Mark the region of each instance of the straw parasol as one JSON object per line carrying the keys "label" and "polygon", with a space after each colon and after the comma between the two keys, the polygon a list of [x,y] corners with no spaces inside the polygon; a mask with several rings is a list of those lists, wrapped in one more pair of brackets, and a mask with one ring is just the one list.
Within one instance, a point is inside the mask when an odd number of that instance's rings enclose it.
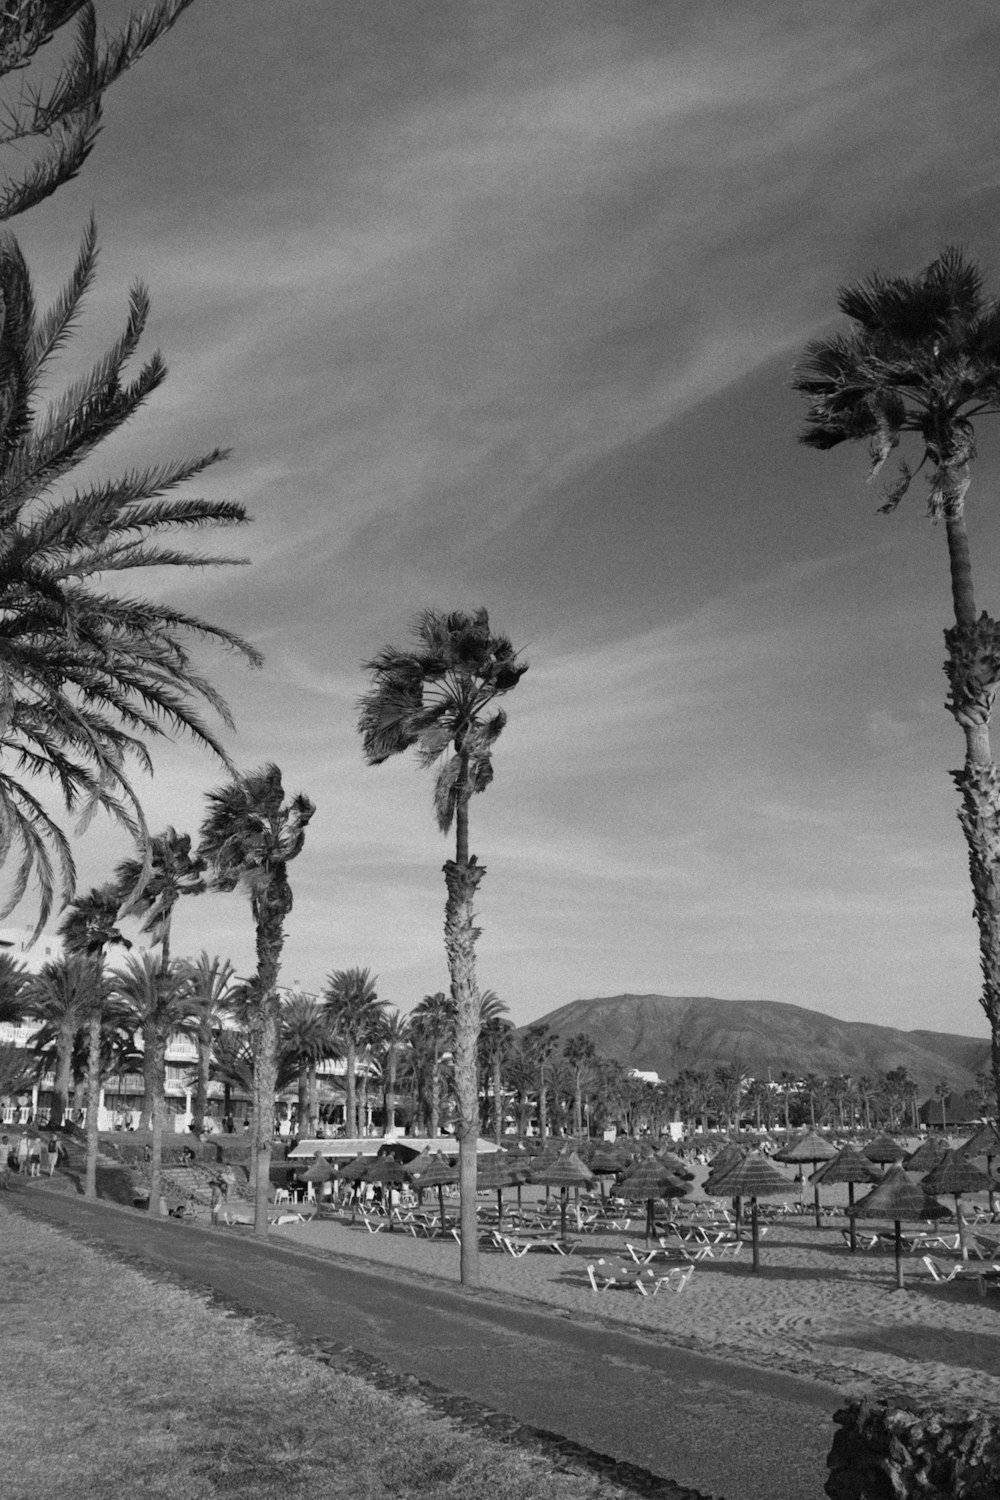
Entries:
{"label": "straw parasol", "polygon": [[878,1134],[862,1148],[863,1153],[868,1159],[881,1165],[887,1166],[899,1163],[906,1155],[906,1151],[891,1137],[884,1132]]}
{"label": "straw parasol", "polygon": [[921,1187],[928,1193],[936,1195],[946,1193],[954,1195],[962,1259],[968,1261],[968,1248],[961,1208],[960,1198],[962,1193],[988,1191],[993,1184],[993,1180],[970,1162],[959,1149],[952,1149],[945,1152],[938,1163],[921,1180]]}
{"label": "straw parasol", "polygon": [[338,1169],[317,1153],[307,1168],[300,1170],[295,1174],[298,1181],[303,1182],[310,1182],[316,1185],[335,1179],[339,1176]]}
{"label": "straw parasol", "polygon": [[[366,1174],[366,1181],[386,1187],[400,1187],[410,1173],[393,1155],[378,1155],[371,1163]],[[391,1212],[388,1216],[388,1228],[391,1233],[394,1227]],[[387,1205],[383,1197],[383,1208]]]}
{"label": "straw parasol", "polygon": [[758,1197],[795,1192],[795,1184],[787,1179],[759,1150],[748,1153],[722,1173],[710,1173],[703,1186],[703,1191],[711,1196],[730,1197],[750,1197],[751,1207],[752,1267],[754,1272],[759,1271],[759,1231],[757,1201]]}
{"label": "straw parasol", "polygon": [[594,1174],[583,1162],[575,1151],[562,1150],[551,1163],[544,1164],[539,1157],[532,1166],[532,1181],[560,1187],[560,1238],[566,1239],[566,1218],[568,1202],[568,1191],[570,1187],[578,1189],[582,1186],[591,1186],[594,1181]]}
{"label": "straw parasol", "polygon": [[[854,1187],[856,1183],[874,1184],[880,1181],[882,1175],[877,1166],[851,1145],[845,1145],[833,1158],[822,1165],[811,1176],[810,1181],[817,1183],[831,1183],[846,1182],[848,1186],[849,1215],[854,1206]],[[855,1252],[857,1247],[855,1218],[850,1214],[850,1251]]]}
{"label": "straw parasol", "polygon": [[811,1131],[802,1137],[785,1145],[782,1149],[773,1154],[772,1161],[801,1165],[811,1162],[813,1169],[811,1180],[814,1186],[814,1202],[815,1224],[818,1229],[821,1224],[821,1217],[819,1183],[815,1175],[821,1162],[831,1161],[837,1156],[837,1150],[828,1141]]}
{"label": "straw parasol", "polygon": [[936,1137],[928,1135],[914,1151],[903,1159],[902,1164],[905,1170],[910,1172],[925,1173],[932,1169],[940,1160],[948,1148]]}
{"label": "straw parasol", "polygon": [[411,1163],[410,1174],[415,1184],[421,1188],[437,1187],[438,1191],[441,1227],[443,1231],[445,1221],[445,1214],[443,1190],[445,1185],[451,1185],[459,1180],[459,1170],[453,1166],[439,1153],[435,1153],[426,1167],[418,1175],[413,1170],[414,1163]]}
{"label": "straw parasol", "polygon": [[896,1288],[904,1290],[901,1226],[903,1220],[933,1220],[950,1217],[950,1211],[924,1192],[923,1187],[912,1183],[900,1165],[888,1167],[880,1183],[848,1212],[859,1218],[889,1219],[894,1222],[895,1236]]}
{"label": "straw parasol", "polygon": [[655,1233],[655,1199],[684,1196],[691,1191],[690,1184],[682,1181],[663,1163],[655,1157],[649,1157],[637,1164],[625,1178],[619,1189],[626,1198],[646,1201],[646,1223],[645,1234],[647,1246]]}
{"label": "straw parasol", "polygon": [[502,1189],[507,1186],[521,1184],[529,1174],[526,1165],[511,1162],[508,1153],[500,1151],[485,1158],[477,1163],[477,1190],[496,1190],[499,1225],[503,1224],[503,1206]]}
{"label": "straw parasol", "polygon": [[670,1172],[681,1181],[693,1181],[696,1175],[677,1154],[667,1149],[663,1149],[655,1154],[657,1160],[667,1167]]}
{"label": "straw parasol", "polygon": [[[992,1165],[993,1159],[1000,1155],[1000,1135],[992,1124],[987,1123],[980,1126],[966,1142],[958,1148],[969,1159],[984,1155],[986,1159],[987,1174],[992,1177],[993,1172]],[[989,1193],[989,1202],[990,1214],[997,1214],[996,1193],[995,1185],[991,1185]]]}

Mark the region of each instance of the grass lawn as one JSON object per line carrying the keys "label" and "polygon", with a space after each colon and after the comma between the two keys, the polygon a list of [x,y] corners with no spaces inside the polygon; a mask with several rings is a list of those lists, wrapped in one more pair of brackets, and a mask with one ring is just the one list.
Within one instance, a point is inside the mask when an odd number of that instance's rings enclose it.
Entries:
{"label": "grass lawn", "polygon": [[246,1500],[389,1500],[400,1495],[435,1500],[617,1500],[629,1493],[590,1474],[466,1431],[413,1399],[380,1393],[355,1377],[331,1370],[282,1340],[208,1304],[202,1297],[146,1277],[0,1205],[0,1297],[4,1375],[0,1390],[0,1486],[5,1500],[207,1500],[218,1495]]}

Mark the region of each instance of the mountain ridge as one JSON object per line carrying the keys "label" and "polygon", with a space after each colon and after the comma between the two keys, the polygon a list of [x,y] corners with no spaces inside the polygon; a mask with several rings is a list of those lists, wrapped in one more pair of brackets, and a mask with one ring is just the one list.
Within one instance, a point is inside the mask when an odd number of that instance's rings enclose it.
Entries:
{"label": "mountain ridge", "polygon": [[740,1058],[754,1076],[777,1079],[781,1073],[860,1076],[905,1067],[926,1097],[943,1078],[959,1093],[975,1088],[975,1074],[989,1067],[990,1040],[921,1028],[909,1031],[862,1021],[845,1021],[787,1002],[759,1000],[727,1000],[715,997],[624,993],[620,995],[576,1000],[553,1010],[529,1024],[545,1024],[563,1040],[582,1031],[590,1034],[598,1050],[630,1067],[655,1072],[668,1080],[687,1067],[706,1071]]}

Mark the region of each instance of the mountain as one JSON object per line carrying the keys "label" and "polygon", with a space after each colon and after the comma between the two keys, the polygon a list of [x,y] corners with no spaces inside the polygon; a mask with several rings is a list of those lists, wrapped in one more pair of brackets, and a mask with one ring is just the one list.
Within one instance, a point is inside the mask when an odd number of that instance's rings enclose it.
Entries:
{"label": "mountain", "polygon": [[590,1035],[599,1051],[639,1070],[653,1070],[666,1080],[686,1068],[705,1070],[740,1059],[754,1077],[778,1079],[783,1070],[801,1078],[807,1074],[860,1076],[905,1067],[925,1098],[943,1078],[959,1092],[974,1088],[975,1074],[989,1067],[989,1040],[924,1030],[908,1031],[861,1022],[848,1022],[787,1003],[694,997],[622,994],[617,996],[574,1001],[538,1019],[564,1040],[582,1031]]}

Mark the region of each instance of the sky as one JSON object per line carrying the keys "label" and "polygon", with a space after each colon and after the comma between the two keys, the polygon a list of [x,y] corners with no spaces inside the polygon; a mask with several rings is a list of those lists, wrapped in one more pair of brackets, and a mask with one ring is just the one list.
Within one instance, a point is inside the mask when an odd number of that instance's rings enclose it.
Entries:
{"label": "sky", "polygon": [[[91,207],[103,245],[99,276],[66,378],[119,327],[132,279],[148,284],[154,304],[144,352],[162,349],[169,381],[99,459],[105,469],[227,445],[233,455],[191,490],[244,501],[254,523],[220,540],[250,567],[151,576],[148,591],[247,635],[267,656],[259,672],[211,649],[198,658],[237,717],[226,747],[240,769],[276,761],[289,794],[304,790],[318,807],[292,878],[282,981],[319,991],[332,969],[370,967],[382,996],[404,1011],[448,982],[442,940],[446,842],[432,816],[430,775],[410,756],[367,768],[355,724],[366,659],[386,643],[405,645],[418,610],[484,607],[531,664],[507,706],[492,785],[471,807],[472,847],[488,871],[479,891],[479,985],[496,991],[518,1025],[579,997],[645,992],[786,1001],[844,1019],[986,1036],[967,865],[949,770],[962,763],[962,736],[944,708],[943,631],[950,619],[945,535],[927,521],[919,485],[894,517],[879,516],[863,450],[810,451],[797,443],[804,406],[789,384],[805,343],[838,327],[836,288],[873,271],[915,273],[949,243],[962,244],[999,287],[995,7],[989,0],[718,4],[703,0],[340,0],[201,0],[108,97],[103,135],[79,179],[14,225],[44,303],[68,272]],[[225,769],[191,745],[161,743],[141,795],[151,827],[196,831]],[[245,896],[186,899],[175,916],[174,951],[222,953],[249,974],[254,936]],[[968,512],[981,606],[997,610],[1000,520],[987,504],[1000,478],[1000,431],[984,426]],[[113,829],[94,826],[75,846],[83,884],[105,881],[127,849]],[[110,0],[97,13],[112,26],[130,7]]]}

